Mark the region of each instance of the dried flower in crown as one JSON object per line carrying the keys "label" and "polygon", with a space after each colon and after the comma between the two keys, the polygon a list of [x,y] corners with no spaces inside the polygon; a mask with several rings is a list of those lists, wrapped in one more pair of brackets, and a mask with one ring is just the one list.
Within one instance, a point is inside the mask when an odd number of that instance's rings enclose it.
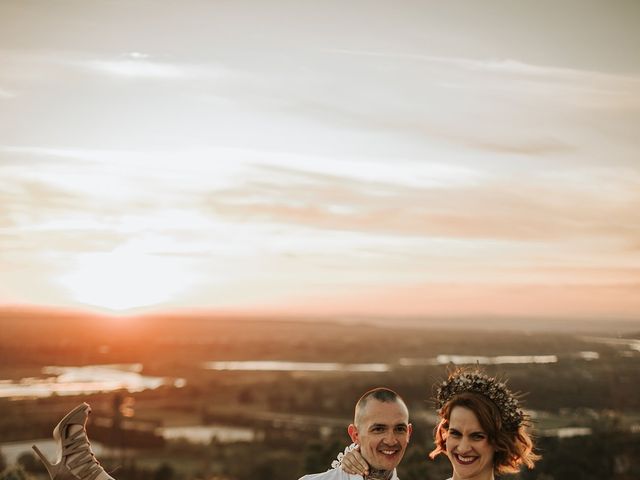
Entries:
{"label": "dried flower in crown", "polygon": [[459,369],[450,374],[447,380],[443,381],[438,387],[436,393],[436,407],[440,409],[453,397],[458,394],[465,392],[474,392],[485,396],[494,402],[500,411],[501,417],[505,427],[510,430],[516,430],[523,422],[525,418],[525,414],[520,407],[517,395],[511,392],[504,383],[495,378],[487,376],[479,371],[474,371]]}

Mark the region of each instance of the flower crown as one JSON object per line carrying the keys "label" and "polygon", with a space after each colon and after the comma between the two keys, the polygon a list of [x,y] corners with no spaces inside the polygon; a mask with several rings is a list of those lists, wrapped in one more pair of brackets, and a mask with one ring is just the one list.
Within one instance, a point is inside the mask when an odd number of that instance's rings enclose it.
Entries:
{"label": "flower crown", "polygon": [[436,393],[436,407],[440,409],[453,397],[458,394],[465,392],[471,392],[483,395],[491,400],[498,407],[504,426],[510,430],[516,430],[525,421],[525,415],[520,407],[517,393],[513,393],[507,388],[506,384],[495,378],[487,376],[479,371],[473,371],[458,369],[449,374],[448,379],[442,382],[438,387]]}

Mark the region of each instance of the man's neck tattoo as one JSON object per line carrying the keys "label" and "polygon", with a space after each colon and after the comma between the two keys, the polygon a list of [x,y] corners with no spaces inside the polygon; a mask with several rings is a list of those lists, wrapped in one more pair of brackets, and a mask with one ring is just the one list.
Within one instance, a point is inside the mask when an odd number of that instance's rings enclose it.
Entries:
{"label": "man's neck tattoo", "polygon": [[371,468],[370,466],[370,471],[366,478],[368,480],[390,480],[393,474],[393,470],[386,470]]}

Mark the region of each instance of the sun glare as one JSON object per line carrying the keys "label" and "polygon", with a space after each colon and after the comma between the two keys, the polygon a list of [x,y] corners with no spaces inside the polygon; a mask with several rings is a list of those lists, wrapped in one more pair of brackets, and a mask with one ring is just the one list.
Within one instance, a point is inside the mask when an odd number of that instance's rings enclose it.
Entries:
{"label": "sun glare", "polygon": [[192,284],[193,278],[176,260],[170,257],[142,253],[125,248],[120,248],[112,252],[83,254],[76,256],[76,266],[67,274],[59,277],[59,283],[68,290],[75,301],[113,311],[122,311],[135,308],[168,303]]}

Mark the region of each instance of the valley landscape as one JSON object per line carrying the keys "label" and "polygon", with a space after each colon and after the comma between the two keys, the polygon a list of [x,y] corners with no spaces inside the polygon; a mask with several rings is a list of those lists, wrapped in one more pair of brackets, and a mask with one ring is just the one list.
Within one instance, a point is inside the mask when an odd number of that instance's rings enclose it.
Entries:
{"label": "valley landscape", "polygon": [[508,377],[511,390],[526,392],[525,405],[535,422],[534,428],[543,458],[535,470],[520,473],[520,479],[638,479],[640,451],[640,332],[632,322],[605,325],[599,330],[588,324],[559,322],[555,331],[545,331],[533,320],[497,324],[494,329],[455,322],[425,320],[419,329],[417,321],[315,318],[309,319],[244,318],[201,314],[176,314],[130,317],[111,317],[63,311],[24,311],[6,309],[0,317],[1,398],[0,449],[8,473],[15,464],[28,476],[42,477],[46,474],[30,452],[30,445],[38,442],[53,460],[56,450],[50,436],[53,427],[66,411],[86,400],[93,408],[88,429],[98,457],[117,480],[140,479],[295,479],[307,472],[324,471],[348,442],[346,431],[356,399],[367,389],[384,384],[402,393],[410,408],[415,433],[399,472],[402,479],[443,479],[449,473],[447,460],[430,461],[425,456],[433,447],[431,434],[435,421],[431,387],[454,365],[479,365],[489,373]]}

